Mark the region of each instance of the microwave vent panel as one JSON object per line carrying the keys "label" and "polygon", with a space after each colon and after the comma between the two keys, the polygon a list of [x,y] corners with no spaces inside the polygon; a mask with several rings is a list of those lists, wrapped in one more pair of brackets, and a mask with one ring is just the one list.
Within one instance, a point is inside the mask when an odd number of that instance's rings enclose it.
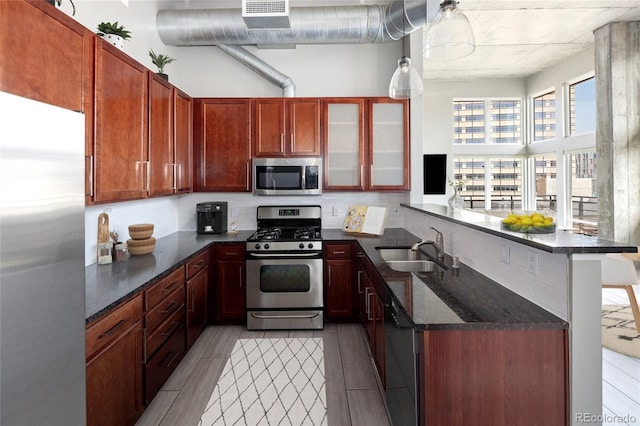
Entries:
{"label": "microwave vent panel", "polygon": [[242,0],[242,16],[246,24],[247,28],[290,28],[289,13],[289,0]]}

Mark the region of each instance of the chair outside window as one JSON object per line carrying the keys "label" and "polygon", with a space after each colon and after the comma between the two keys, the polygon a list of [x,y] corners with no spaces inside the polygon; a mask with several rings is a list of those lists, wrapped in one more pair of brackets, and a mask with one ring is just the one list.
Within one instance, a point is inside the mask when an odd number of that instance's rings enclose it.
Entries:
{"label": "chair outside window", "polygon": [[620,254],[607,254],[601,263],[602,279],[602,288],[618,288],[626,290],[627,294],[629,298],[636,329],[640,334],[640,309],[634,292],[633,285],[638,285],[638,275],[634,264],[632,260]]}

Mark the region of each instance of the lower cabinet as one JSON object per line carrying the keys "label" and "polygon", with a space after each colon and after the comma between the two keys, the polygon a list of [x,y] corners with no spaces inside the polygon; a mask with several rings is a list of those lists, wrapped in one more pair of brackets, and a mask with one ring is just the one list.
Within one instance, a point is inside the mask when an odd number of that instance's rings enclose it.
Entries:
{"label": "lower cabinet", "polygon": [[205,250],[186,264],[186,336],[187,351],[191,347],[206,327],[208,318],[208,288],[209,274],[208,270],[209,258],[209,250]]}
{"label": "lower cabinet", "polygon": [[161,331],[168,336],[160,348],[147,362],[145,366],[145,378],[146,404],[149,404],[186,354],[185,341],[185,314],[184,310],[180,310],[170,319],[166,330]]}
{"label": "lower cabinet", "polygon": [[143,399],[143,305],[141,296],[137,296],[87,328],[86,333],[86,354],[87,358],[86,375],[87,425],[92,426],[133,425],[144,410]]}
{"label": "lower cabinet", "polygon": [[332,321],[338,321],[351,320],[357,316],[357,310],[354,311],[354,288],[352,280],[352,244],[343,242],[339,243],[325,242],[324,245],[325,263],[324,274],[324,287],[326,315],[327,320]]}
{"label": "lower cabinet", "polygon": [[215,280],[216,295],[215,300],[216,311],[215,316],[215,320],[237,322],[246,320],[246,303],[245,288],[246,272],[245,265],[245,249],[244,244],[220,244],[214,246]]}

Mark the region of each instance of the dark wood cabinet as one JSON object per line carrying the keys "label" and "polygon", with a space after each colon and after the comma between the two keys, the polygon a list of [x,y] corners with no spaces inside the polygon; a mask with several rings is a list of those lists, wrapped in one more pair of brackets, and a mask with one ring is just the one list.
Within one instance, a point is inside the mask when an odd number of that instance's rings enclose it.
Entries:
{"label": "dark wood cabinet", "polygon": [[187,319],[187,350],[190,348],[200,335],[206,326],[208,318],[208,287],[209,275],[208,270],[209,254],[207,249],[186,264],[186,297]]}
{"label": "dark wood cabinet", "polygon": [[173,117],[173,90],[171,85],[165,80],[153,73],[148,73],[149,79],[149,98],[148,102],[149,114],[149,160],[148,169],[149,177],[149,196],[155,196],[172,194],[174,189],[174,177],[175,169],[174,156]]}
{"label": "dark wood cabinet", "polygon": [[174,186],[174,193],[187,193],[192,191],[193,187],[193,152],[192,148],[193,136],[193,99],[185,93],[174,87],[173,90],[173,107],[174,111],[173,118],[174,154],[175,179]]}
{"label": "dark wood cabinet", "polygon": [[216,300],[216,313],[215,318],[219,321],[242,321],[246,320],[246,307],[245,284],[246,275],[245,268],[245,249],[243,244],[220,244],[214,246]]}
{"label": "dark wood cabinet", "polygon": [[324,278],[325,286],[325,306],[327,319],[331,321],[351,320],[357,316],[353,304],[354,288],[352,278],[352,245],[349,243],[339,243],[325,242],[325,274]]}
{"label": "dark wood cabinet", "polygon": [[86,373],[87,425],[94,426],[133,425],[143,411],[143,327],[142,323],[143,305],[141,296],[137,296],[98,321],[91,324],[86,331],[86,354],[87,358]]}
{"label": "dark wood cabinet", "polygon": [[85,112],[85,104],[91,104],[92,94],[85,92],[85,84],[91,85],[93,79],[92,50],[94,34],[70,17],[43,1],[0,1],[0,50],[2,58],[0,62],[0,90],[71,110]]}
{"label": "dark wood cabinet", "polygon": [[321,131],[320,100],[316,98],[297,98],[293,99],[275,98],[255,99],[255,114],[254,157],[290,157],[301,156],[306,157],[321,156]]}
{"label": "dark wood cabinet", "polygon": [[193,116],[194,129],[193,148],[195,176],[194,181],[194,191],[251,192],[251,174],[250,170],[251,158],[252,101],[248,99],[195,99]]}
{"label": "dark wood cabinet", "polygon": [[94,157],[94,190],[93,201],[98,203],[139,199],[147,196],[149,167],[148,160],[148,70],[130,57],[102,39],[96,39],[95,78],[95,109],[94,116],[95,136],[93,153]]}

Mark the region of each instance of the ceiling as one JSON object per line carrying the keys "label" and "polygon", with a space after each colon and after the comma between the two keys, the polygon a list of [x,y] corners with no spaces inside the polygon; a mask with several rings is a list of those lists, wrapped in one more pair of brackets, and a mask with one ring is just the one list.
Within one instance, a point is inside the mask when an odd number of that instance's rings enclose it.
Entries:
{"label": "ceiling", "polygon": [[[467,16],[474,31],[476,46],[475,52],[469,56],[455,61],[424,61],[424,76],[425,80],[508,78],[523,78],[555,65],[593,45],[593,31],[609,22],[640,20],[640,0],[634,0],[488,0],[459,0],[459,6]],[[290,7],[327,6],[343,5],[347,6],[383,4],[392,2],[381,0],[290,0]],[[215,8],[241,8],[241,0],[216,0]],[[177,0],[187,7],[195,8],[206,2],[199,0]],[[434,15],[440,0],[428,0],[430,17]]]}

